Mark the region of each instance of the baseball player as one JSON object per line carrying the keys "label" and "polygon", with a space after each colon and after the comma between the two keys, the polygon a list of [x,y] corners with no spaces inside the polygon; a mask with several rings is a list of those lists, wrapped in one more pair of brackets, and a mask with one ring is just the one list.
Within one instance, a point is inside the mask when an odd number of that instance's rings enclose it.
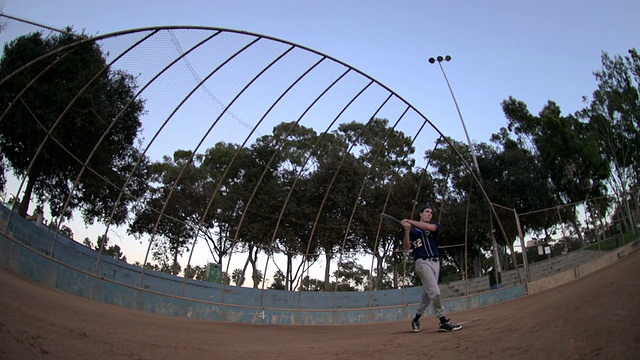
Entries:
{"label": "baseball player", "polygon": [[458,324],[451,323],[445,316],[446,312],[441,302],[440,291],[438,283],[440,267],[440,258],[438,248],[441,232],[441,225],[436,222],[432,222],[433,214],[433,209],[428,206],[421,209],[419,221],[404,219],[401,223],[405,230],[405,234],[403,240],[403,247],[405,251],[411,250],[415,260],[415,270],[421,281],[423,288],[423,292],[420,304],[417,309],[416,314],[411,323],[413,332],[420,332],[420,324],[419,319],[424,313],[431,301],[433,301],[435,314],[440,320],[439,331],[446,332],[459,330],[463,327]]}

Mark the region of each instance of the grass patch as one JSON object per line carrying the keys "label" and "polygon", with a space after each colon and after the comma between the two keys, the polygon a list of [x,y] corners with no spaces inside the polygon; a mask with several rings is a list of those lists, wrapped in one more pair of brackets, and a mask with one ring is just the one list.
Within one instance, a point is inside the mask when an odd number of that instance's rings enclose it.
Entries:
{"label": "grass patch", "polygon": [[627,233],[617,235],[599,243],[594,244],[590,245],[585,248],[587,250],[597,250],[608,251],[612,250],[636,240],[635,234],[632,232],[625,232]]}

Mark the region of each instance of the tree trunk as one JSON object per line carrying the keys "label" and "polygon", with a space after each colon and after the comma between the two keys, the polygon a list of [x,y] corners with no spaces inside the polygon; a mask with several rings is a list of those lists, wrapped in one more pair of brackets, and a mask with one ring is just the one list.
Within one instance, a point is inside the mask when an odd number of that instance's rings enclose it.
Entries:
{"label": "tree trunk", "polygon": [[177,245],[172,248],[172,250],[173,256],[171,270],[172,275],[177,275],[180,271],[180,266],[178,262],[178,258],[179,254],[178,246]]}
{"label": "tree trunk", "polygon": [[242,280],[243,279],[240,283],[244,283],[244,280],[247,280],[246,279],[246,272],[248,265],[250,261],[251,255],[251,249],[249,249],[248,255],[244,265],[242,269],[241,276]]}
{"label": "tree trunk", "polygon": [[396,262],[394,262],[393,267],[393,287],[394,289],[398,289],[399,288],[398,284],[398,280],[399,276],[398,277],[399,271],[399,264]]}
{"label": "tree trunk", "polygon": [[293,273],[292,265],[292,261],[293,255],[289,252],[287,252],[287,261],[285,279],[285,288],[290,291],[294,290],[293,289],[293,280],[292,271]]}
{"label": "tree trunk", "polygon": [[[574,216],[571,220],[572,225],[573,225],[580,244],[580,248],[584,248],[585,247],[585,243],[582,231],[579,227],[578,223],[577,222],[577,216]],[[577,210],[574,204],[574,214],[575,214]]]}
{"label": "tree trunk", "polygon": [[473,258],[472,263],[473,272],[473,276],[469,276],[469,277],[480,276],[482,275],[482,259],[479,254]]}
{"label": "tree trunk", "polygon": [[521,274],[520,275],[520,270],[518,265],[514,247],[513,245],[513,241],[509,241],[508,240],[507,245],[510,251],[515,270],[519,280],[521,284],[527,281],[524,281]]}
{"label": "tree trunk", "polygon": [[628,196],[626,192],[623,192],[623,202],[624,212],[627,216],[624,217],[625,230],[628,231],[633,230],[635,234],[637,232],[636,227],[634,219],[634,214],[630,207],[629,202]]}
{"label": "tree trunk", "polygon": [[252,254],[253,251],[250,248],[249,253],[249,261],[251,264],[252,270],[252,274],[253,288],[258,288],[258,286],[261,281],[262,280],[258,278],[258,271],[256,261],[257,263],[257,258],[259,250],[260,249],[256,247],[255,249],[255,253]]}
{"label": "tree trunk", "polygon": [[374,289],[372,290],[378,290],[381,288],[383,276],[383,266],[385,257],[382,255],[376,253],[375,255],[376,263],[376,275],[375,280],[373,284],[374,285]]}
{"label": "tree trunk", "polygon": [[24,195],[20,203],[18,210],[18,214],[23,217],[26,217],[30,202],[30,200],[35,182],[35,178],[31,176],[29,176],[27,181],[27,185],[25,189]]}
{"label": "tree trunk", "polygon": [[[330,253],[326,251],[325,255],[326,263],[324,278],[324,291],[331,291],[330,284],[330,264],[332,257]],[[336,284],[338,280],[339,279],[336,279]]]}

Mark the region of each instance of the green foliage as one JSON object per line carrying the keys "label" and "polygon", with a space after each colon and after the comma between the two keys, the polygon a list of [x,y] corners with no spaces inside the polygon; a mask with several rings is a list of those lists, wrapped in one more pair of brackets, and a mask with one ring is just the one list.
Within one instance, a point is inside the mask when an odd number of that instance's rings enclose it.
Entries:
{"label": "green foliage", "polygon": [[317,279],[310,278],[309,276],[305,276],[302,280],[300,290],[309,291],[316,291],[314,292],[324,291],[325,287],[324,281]]}
{"label": "green foliage", "polygon": [[[60,226],[58,230],[59,234],[61,234],[69,238],[69,239],[73,239],[73,230],[64,224]],[[47,224],[47,227],[53,231],[54,231],[58,228],[57,221],[53,220]]]}
{"label": "green foliage", "polygon": [[184,275],[185,277],[195,279],[195,280],[206,281],[208,280],[207,275],[207,267],[198,265],[194,266],[189,265],[185,268]]}
{"label": "green foliage", "polygon": [[231,279],[236,285],[237,286],[241,286],[244,284],[245,278],[243,270],[238,268],[238,269],[233,270],[231,277]]}
{"label": "green foliage", "polygon": [[285,280],[285,276],[282,272],[281,270],[277,270],[274,274],[273,276],[273,280],[269,288],[271,289],[280,290],[286,290]]}
{"label": "green foliage", "polygon": [[[513,209],[520,214],[533,212],[537,210],[556,206],[556,196],[553,185],[549,180],[548,174],[540,164],[540,160],[536,153],[522,146],[522,144],[510,138],[504,128],[501,134],[493,136],[493,140],[499,147],[494,148],[486,146],[481,147],[482,151],[479,160],[485,190],[493,203]],[[518,237],[519,231],[512,211],[497,209],[497,214],[500,221],[500,227],[496,234],[498,243],[504,245],[511,243]],[[520,224],[524,232],[538,232],[548,228],[557,223],[558,219],[555,213],[539,212],[522,219]],[[567,220],[576,216],[572,214]]]}
{"label": "green foliage", "polygon": [[[564,223],[578,224],[575,211],[568,207],[550,213],[534,211],[598,197],[608,192],[612,168],[617,179],[612,182],[623,199],[630,198],[624,191],[637,183],[640,138],[638,133],[640,61],[634,49],[628,57],[603,55],[603,70],[595,73],[599,85],[586,109],[573,115],[562,115],[558,105],[551,100],[534,116],[524,103],[511,97],[501,104],[509,124],[492,137],[492,144],[467,144],[448,138],[437,139],[434,149],[425,152],[426,167],[415,167],[413,139],[390,125],[387,119],[373,118],[364,123],[352,121],[323,134],[293,122],[283,122],[248,147],[221,142],[201,153],[180,149],[151,164],[132,145],[140,128],[139,116],[144,112],[144,101],[134,99],[136,86],[133,76],[108,69],[102,50],[94,43],[80,39],[71,33],[45,37],[37,32],[8,43],[0,63],[0,171],[10,170],[29,179],[20,210],[26,212],[33,191],[39,205],[48,204],[53,215],[66,220],[73,210],[80,209],[86,221],[107,220],[113,208],[115,224],[125,223],[129,208],[134,216],[127,231],[137,237],[150,236],[153,261],[144,267],[177,275],[182,270],[178,261],[198,241],[206,241],[217,264],[235,251],[247,254],[245,267],[224,275],[223,283],[242,286],[249,277],[256,288],[265,278],[257,266],[259,255],[285,255],[287,267],[274,273],[271,289],[294,290],[295,284],[308,291],[345,291],[394,288],[419,284],[411,262],[399,250],[403,229],[380,219],[381,210],[401,218],[416,218],[418,206],[431,203],[444,230],[442,238],[442,282],[463,279],[466,256],[476,264],[471,273],[482,274],[490,266],[493,232],[501,249],[511,246],[519,232],[510,210],[502,210],[494,220],[489,201],[520,213],[531,213],[521,223],[524,232],[547,239],[555,226]],[[308,267],[323,256],[326,264],[324,280],[303,276]],[[108,238],[99,237],[96,249],[116,258],[125,258],[117,245],[108,247]],[[582,238],[567,237],[552,246],[555,252],[581,247]],[[184,272],[186,277],[206,280],[206,267],[188,265]],[[372,270],[366,269],[350,256],[365,253],[373,257]],[[589,211],[604,216],[613,204],[606,202],[589,205]],[[480,173],[472,173],[472,154],[477,154]],[[533,262],[542,259],[529,249],[526,254]],[[60,233],[73,235],[68,227],[61,226]],[[71,186],[80,175],[78,187],[71,194]],[[329,269],[336,259],[342,260],[337,269]],[[126,197],[120,199],[121,188],[127,185]],[[16,71],[33,59],[38,59],[22,70]],[[40,154],[35,153],[40,144],[45,144]],[[598,234],[587,234],[587,243]],[[516,266],[509,258],[504,266]],[[126,176],[135,174],[127,184]],[[617,206],[616,213],[626,210]]]}
{"label": "green foliage", "polygon": [[629,56],[624,57],[617,55],[612,58],[607,53],[603,53],[602,58],[603,69],[594,73],[598,83],[598,89],[593,93],[593,97],[588,107],[580,114],[591,126],[600,149],[612,163],[625,170],[632,166],[640,161],[640,95],[638,87],[640,80],[640,59],[636,50],[632,48],[629,52]]}
{"label": "green foliage", "polygon": [[[577,114],[588,123],[589,129],[600,153],[606,158],[609,164],[611,175],[609,179],[610,186],[619,199],[626,201],[630,198],[629,190],[638,186],[638,172],[640,160],[640,57],[635,49],[631,49],[628,56],[623,57],[619,55],[611,57],[606,53],[602,54],[602,70],[594,72],[598,85],[598,90],[594,91],[592,99],[587,103],[588,107]],[[625,214],[625,219],[630,219],[631,207],[627,202],[622,210]],[[632,224],[627,222],[624,227],[631,228]]]}
{"label": "green foliage", "polygon": [[519,144],[525,144],[530,141],[532,148],[536,155],[542,171],[548,174],[558,199],[567,203],[580,201],[588,197],[599,197],[606,192],[604,181],[608,178],[608,164],[606,160],[600,153],[597,145],[585,124],[581,122],[574,116],[561,116],[560,107],[550,100],[536,117],[530,114],[525,104],[513,98],[509,98],[502,103],[503,109],[509,121],[508,129],[516,135]]}
{"label": "green foliage", "polygon": [[387,289],[396,289],[414,285],[414,279],[418,280],[414,270],[413,260],[405,257],[403,252],[395,252],[394,255],[387,259],[385,266],[380,273],[375,274],[375,280],[379,279],[376,289],[380,290]]}
{"label": "green foliage", "polygon": [[176,275],[174,273],[176,269],[170,265],[168,264],[156,264],[148,262],[143,266],[142,264],[136,261],[134,264],[135,266],[142,267],[145,269]]}
{"label": "green foliage", "polygon": [[108,237],[102,235],[97,238],[97,243],[94,248],[93,244],[89,238],[85,238],[83,242],[84,245],[98,252],[102,251],[103,255],[112,257],[112,258],[126,262],[126,257],[123,253],[120,247],[117,245],[108,246],[109,241]]}
{"label": "green foliage", "polygon": [[370,287],[372,279],[370,271],[354,260],[350,260],[340,263],[338,269],[333,273],[333,277],[337,279],[337,283],[336,290],[341,291],[347,291],[364,290]]}
{"label": "green foliage", "polygon": [[585,247],[586,250],[590,250],[609,251],[616,249],[619,247],[634,241],[636,241],[637,238],[634,232],[628,230],[628,232],[616,234],[610,237],[603,241]]}
{"label": "green foliage", "polygon": [[462,280],[462,278],[458,270],[455,266],[449,265],[443,265],[440,270],[440,282],[445,283],[453,282],[455,281]]}
{"label": "green foliage", "polygon": [[[127,215],[127,204],[141,194],[146,184],[141,166],[127,189],[130,196],[118,199],[125,180],[132,171],[139,155],[133,145],[141,125],[139,117],[143,112],[143,101],[134,98],[136,86],[134,77],[121,71],[110,70],[98,45],[75,35],[69,27],[66,32],[45,37],[39,32],[19,37],[6,44],[0,63],[0,150],[14,173],[28,178],[19,211],[22,216],[26,215],[32,194],[36,196],[38,204],[48,204],[53,217],[69,218],[74,209],[80,209],[86,222],[91,223],[96,219],[107,222],[114,208],[112,223],[123,224]],[[80,176],[78,185],[72,192],[72,183]],[[82,169],[85,163],[89,169]]]}

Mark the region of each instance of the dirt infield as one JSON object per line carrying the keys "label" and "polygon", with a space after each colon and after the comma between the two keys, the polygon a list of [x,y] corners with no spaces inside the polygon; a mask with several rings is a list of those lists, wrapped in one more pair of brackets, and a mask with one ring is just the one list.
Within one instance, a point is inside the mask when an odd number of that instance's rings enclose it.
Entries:
{"label": "dirt infield", "polygon": [[410,333],[410,320],[380,324],[333,326],[286,326],[231,324],[171,317],[123,308],[90,300],[59,291],[14,274],[0,267],[0,360],[25,359],[149,359],[369,359],[556,359],[636,359],[640,353],[640,252],[636,251],[610,266],[575,282],[541,293],[483,308],[450,314],[453,321],[465,324],[461,331],[450,333],[437,333],[437,319],[423,317],[421,333]]}

